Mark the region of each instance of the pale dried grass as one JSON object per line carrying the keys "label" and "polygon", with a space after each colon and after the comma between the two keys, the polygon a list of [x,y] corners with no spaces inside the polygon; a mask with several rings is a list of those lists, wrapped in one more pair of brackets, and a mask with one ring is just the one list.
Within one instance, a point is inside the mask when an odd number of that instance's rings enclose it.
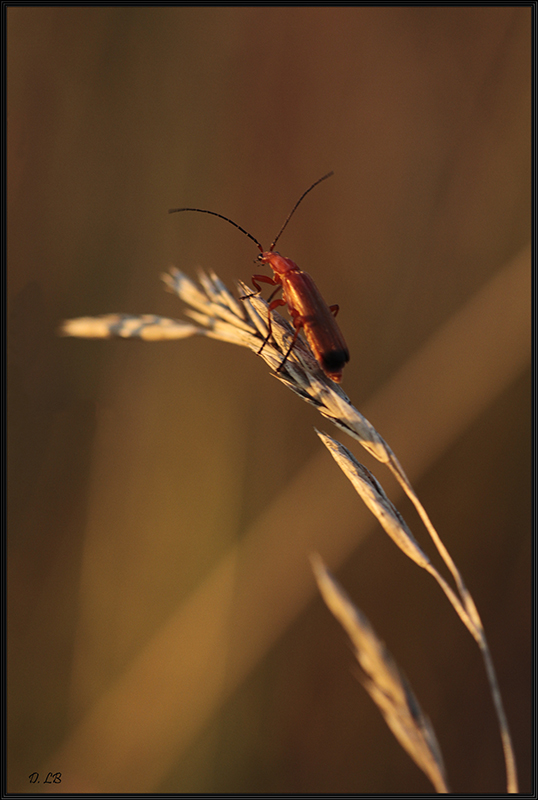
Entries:
{"label": "pale dried grass", "polygon": [[[279,314],[273,313],[272,337],[260,354],[281,382],[317,409],[323,416],[355,439],[381,463],[386,464],[415,506],[439,553],[454,579],[455,591],[431,563],[375,477],[341,443],[318,431],[320,438],[370,510],[397,546],[413,561],[432,575],[477,643],[483,658],[499,725],[506,763],[507,792],[518,792],[515,760],[507,722],[491,656],[479,614],[460,573],[434,527],[392,450],[367,419],[353,406],[343,390],[323,373],[305,341],[299,338],[284,366],[280,368],[294,331]],[[214,273],[199,272],[199,285],[177,269],[172,269],[162,276],[166,286],[190,307],[185,312],[195,324],[148,314],[140,316],[116,314],[65,320],[60,331],[63,335],[87,338],[136,337],[149,341],[180,339],[200,335],[240,345],[258,352],[267,335],[267,305],[261,297],[253,296],[244,284],[239,284],[241,295],[250,295],[239,302]],[[364,683],[399,742],[429,778],[438,792],[448,792],[441,755],[431,724],[423,714],[405,679],[365,618],[331,577],[318,556],[313,560],[314,573],[325,602],[349,634],[355,647],[359,663],[367,676]]]}

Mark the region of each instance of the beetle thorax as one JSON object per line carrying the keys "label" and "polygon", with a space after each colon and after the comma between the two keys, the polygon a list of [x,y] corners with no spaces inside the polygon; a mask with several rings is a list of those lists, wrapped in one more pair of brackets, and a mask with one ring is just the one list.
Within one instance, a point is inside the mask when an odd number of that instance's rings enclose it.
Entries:
{"label": "beetle thorax", "polygon": [[282,256],[277,252],[265,251],[259,256],[259,260],[263,263],[269,264],[274,273],[281,275],[294,271],[298,271],[299,269],[297,265],[290,259]]}

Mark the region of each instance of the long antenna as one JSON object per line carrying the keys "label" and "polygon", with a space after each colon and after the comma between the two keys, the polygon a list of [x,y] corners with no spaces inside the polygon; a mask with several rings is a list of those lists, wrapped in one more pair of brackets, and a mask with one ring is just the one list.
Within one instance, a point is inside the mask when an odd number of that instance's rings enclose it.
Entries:
{"label": "long antenna", "polygon": [[283,232],[292,216],[299,205],[307,194],[320,183],[334,174],[335,172],[331,171],[319,179],[306,190],[296,203],[289,214],[279,232],[270,247],[269,252],[273,251],[273,248]]}
{"label": "long antenna", "polygon": [[[257,239],[237,223],[230,219],[219,213],[208,210],[195,208],[176,208],[174,209],[169,209],[169,213],[175,213],[187,211],[209,214],[220,218],[229,223],[238,229],[255,243],[263,254],[264,249]],[[285,221],[278,234],[271,245],[268,252],[272,252],[274,247],[295,211],[304,198],[313,188],[326,179],[332,176],[335,172],[331,171],[319,179],[308,188],[299,199],[294,206]]]}
{"label": "long antenna", "polygon": [[243,228],[232,220],[216,212],[211,211],[202,209],[194,208],[177,208],[175,209],[170,209],[168,213],[174,213],[179,212],[190,211],[209,214],[220,218],[226,221],[237,228],[243,233],[251,239],[258,247],[263,254],[264,251],[262,245],[249,233]]}

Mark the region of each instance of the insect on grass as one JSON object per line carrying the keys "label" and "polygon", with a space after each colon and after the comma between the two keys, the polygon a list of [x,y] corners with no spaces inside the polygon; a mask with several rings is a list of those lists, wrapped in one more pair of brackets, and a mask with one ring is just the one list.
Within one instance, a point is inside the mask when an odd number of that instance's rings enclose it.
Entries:
{"label": "insect on grass", "polygon": [[[184,208],[170,209],[169,213],[189,211],[211,214],[226,221],[238,229],[255,243],[261,252],[257,260],[262,264],[268,264],[273,273],[272,277],[261,274],[252,275],[252,282],[258,294],[262,291],[259,282],[267,283],[276,287],[269,298],[268,323],[268,333],[258,353],[262,351],[269,340],[272,332],[271,311],[280,306],[287,306],[295,329],[292,341],[278,369],[282,369],[292,350],[300,331],[303,330],[316,359],[324,373],[335,382],[341,382],[343,368],[349,360],[349,351],[335,318],[339,309],[339,305],[328,306],[311,276],[300,269],[291,259],[282,256],[273,249],[295,211],[304,198],[313,188],[334,174],[330,172],[319,179],[307,189],[295,204],[268,250],[264,249],[257,239],[234,221],[216,212],[195,208]],[[283,294],[282,298],[272,299],[281,289]],[[241,299],[253,296],[248,294]]]}

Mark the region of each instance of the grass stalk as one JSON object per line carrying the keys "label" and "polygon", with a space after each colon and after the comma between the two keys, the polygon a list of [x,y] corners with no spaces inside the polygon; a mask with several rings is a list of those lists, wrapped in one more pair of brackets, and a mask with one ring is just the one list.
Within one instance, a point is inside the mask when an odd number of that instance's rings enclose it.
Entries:
{"label": "grass stalk", "polygon": [[[329,379],[321,370],[306,342],[300,336],[283,368],[279,368],[293,336],[293,328],[278,314],[273,312],[272,335],[260,355],[274,372],[276,378],[307,402],[316,407],[320,414],[357,441],[381,463],[385,463],[414,505],[433,542],[454,580],[456,591],[447,583],[417,543],[403,519],[386,495],[376,478],[341,443],[318,431],[320,438],[370,510],[397,546],[413,561],[432,575],[477,643],[483,659],[498,721],[505,759],[508,793],[518,793],[516,766],[510,734],[491,655],[478,611],[460,573],[392,450],[371,424],[353,405],[340,386]],[[198,284],[178,270],[172,269],[162,276],[168,290],[178,295],[188,307],[185,312],[193,322],[165,318],[150,314],[139,316],[115,314],[66,320],[59,331],[62,335],[86,338],[136,337],[150,341],[178,339],[201,335],[246,347],[257,353],[267,334],[267,305],[261,297],[252,295],[240,303],[213,272],[200,272]],[[411,709],[419,708],[414,696],[406,694],[402,687],[407,684],[388,655],[377,672],[391,675],[394,702],[388,702],[371,672],[365,686],[380,707],[389,725],[401,743],[430,778],[438,792],[447,792],[446,780],[434,734],[421,712],[414,717]],[[364,616],[351,603],[327,572],[320,561],[314,559],[313,568],[321,591],[329,607],[350,634],[356,648],[360,653],[359,639],[373,651],[376,637]],[[350,618],[360,622],[361,635],[349,623]],[[240,282],[240,295],[250,294],[250,289]]]}

